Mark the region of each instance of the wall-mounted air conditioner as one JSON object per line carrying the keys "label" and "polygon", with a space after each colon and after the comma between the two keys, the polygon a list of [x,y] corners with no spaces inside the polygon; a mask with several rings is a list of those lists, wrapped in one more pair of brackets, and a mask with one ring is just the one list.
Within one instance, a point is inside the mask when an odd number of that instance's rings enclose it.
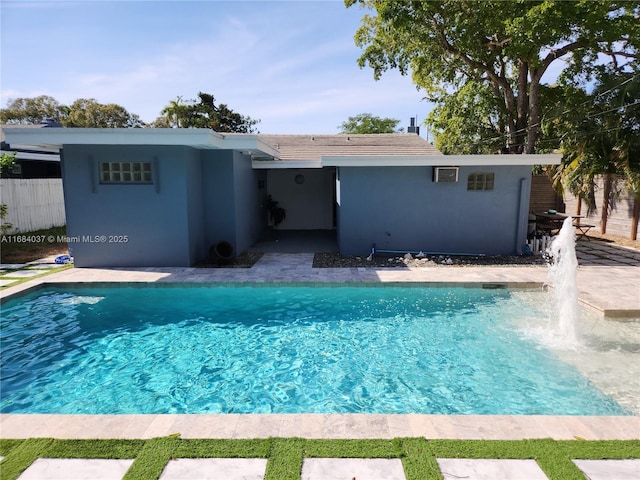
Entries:
{"label": "wall-mounted air conditioner", "polygon": [[453,183],[458,181],[458,167],[434,167],[433,172],[433,181],[441,183]]}

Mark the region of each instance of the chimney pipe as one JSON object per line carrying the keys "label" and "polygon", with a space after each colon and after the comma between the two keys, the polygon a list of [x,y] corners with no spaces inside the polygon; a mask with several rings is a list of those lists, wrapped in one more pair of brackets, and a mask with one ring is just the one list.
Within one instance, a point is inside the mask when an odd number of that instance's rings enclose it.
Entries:
{"label": "chimney pipe", "polygon": [[410,125],[407,129],[407,133],[416,133],[418,136],[420,132],[420,127],[415,125],[416,119],[415,117],[411,117],[410,120]]}

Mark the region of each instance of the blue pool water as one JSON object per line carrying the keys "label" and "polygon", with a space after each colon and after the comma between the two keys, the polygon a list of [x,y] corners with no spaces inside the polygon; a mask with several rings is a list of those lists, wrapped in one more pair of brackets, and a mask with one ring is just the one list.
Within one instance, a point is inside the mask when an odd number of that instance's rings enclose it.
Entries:
{"label": "blue pool water", "polygon": [[0,411],[7,413],[313,413],[560,414],[593,415],[617,415],[630,413],[604,394],[577,371],[520,334],[508,319],[532,308],[507,290],[448,288],[252,286],[68,288],[45,289],[5,303],[2,310]]}

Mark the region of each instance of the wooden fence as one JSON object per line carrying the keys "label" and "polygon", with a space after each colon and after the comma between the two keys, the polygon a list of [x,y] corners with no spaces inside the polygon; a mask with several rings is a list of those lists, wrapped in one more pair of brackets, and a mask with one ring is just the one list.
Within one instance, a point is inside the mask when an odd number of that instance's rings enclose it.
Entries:
{"label": "wooden fence", "polygon": [[[614,209],[609,212],[606,224],[606,233],[628,238],[632,238],[632,224],[634,205],[634,200],[632,195],[627,192],[623,187],[619,196],[616,200]],[[597,211],[591,212],[587,215],[587,208],[583,203],[581,207],[581,214],[588,217],[581,222],[595,225],[597,231],[601,231],[601,215],[602,211],[604,187],[602,178],[597,179],[595,194]],[[578,202],[576,197],[565,191],[566,214],[576,215]]]}
{"label": "wooden fence", "polygon": [[[567,191],[564,192],[564,199],[555,192],[547,175],[533,175],[530,200],[530,211],[540,212],[552,209],[571,215],[576,215],[578,208],[577,198]],[[622,188],[620,196],[616,199],[615,206],[608,216],[606,228],[606,233],[632,239],[634,201],[632,196]],[[603,193],[604,189],[602,178],[597,179],[595,194],[597,211],[587,213],[587,207],[582,203],[580,214],[586,217],[581,223],[595,225],[595,231],[601,232],[601,212],[603,201]]]}
{"label": "wooden fence", "polygon": [[18,179],[2,178],[0,182],[0,204],[7,204],[8,216],[3,220],[3,224],[8,223],[13,225],[12,233],[22,232],[22,233],[59,226],[64,226],[66,222],[63,194],[62,182],[61,178],[31,179]]}
{"label": "wooden fence", "polygon": [[562,212],[566,209],[562,198],[553,188],[551,180],[545,173],[541,175],[532,175],[532,179],[530,199],[530,212],[541,212],[549,210],[554,210]]}

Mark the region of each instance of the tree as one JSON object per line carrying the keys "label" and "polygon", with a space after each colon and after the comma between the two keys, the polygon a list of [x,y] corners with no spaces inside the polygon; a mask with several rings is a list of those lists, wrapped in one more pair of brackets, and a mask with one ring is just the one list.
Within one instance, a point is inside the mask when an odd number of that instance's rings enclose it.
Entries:
{"label": "tree", "polygon": [[90,128],[126,128],[143,127],[144,123],[140,119],[138,115],[131,114],[122,106],[115,104],[100,104],[94,99],[76,99],[69,108],[68,116],[62,120],[63,126],[67,127]]}
{"label": "tree", "polygon": [[621,182],[634,199],[631,233],[630,237],[635,240],[637,235],[638,220],[640,216],[640,114],[640,69],[627,73],[616,72],[614,68],[603,67],[597,74],[597,81],[591,94],[584,92],[575,98],[585,99],[580,105],[583,109],[576,108],[571,115],[565,116],[565,137],[563,143],[563,163],[558,175],[571,192],[579,198],[579,207],[583,201],[590,212],[598,209],[595,200],[595,182],[598,177],[603,178],[603,203],[601,207],[601,233],[606,233],[608,214],[615,206]]}
{"label": "tree", "polygon": [[434,133],[436,148],[444,154],[471,154],[494,153],[501,150],[504,146],[506,127],[503,121],[504,113],[499,102],[492,94],[489,87],[482,83],[470,81],[463,85],[459,90],[444,98],[429,114],[426,121]]}
{"label": "tree", "polygon": [[12,124],[39,124],[48,120],[54,120],[66,127],[103,128],[122,128],[143,127],[144,123],[140,119],[138,115],[129,113],[124,107],[116,104],[100,104],[94,99],[77,99],[70,106],[62,105],[53,97],[43,96],[31,98],[19,98],[8,102],[7,108],[0,110],[2,122]]}
{"label": "tree", "polygon": [[348,117],[347,121],[342,123],[339,127],[341,133],[346,134],[367,134],[390,133],[401,131],[398,127],[400,120],[388,118],[381,118],[368,113],[362,113],[352,117]]}
{"label": "tree", "polygon": [[47,120],[53,120],[59,123],[68,113],[68,107],[60,104],[55,98],[44,95],[31,98],[18,98],[9,100],[6,109],[0,109],[0,119],[2,123],[13,124],[38,124]]}
{"label": "tree", "polygon": [[500,121],[504,124],[506,145],[511,153],[534,153],[539,131],[541,115],[540,98],[542,79],[552,64],[562,62],[574,73],[587,72],[597,63],[600,55],[608,56],[619,66],[637,57],[637,44],[640,38],[640,2],[595,0],[586,2],[545,0],[487,1],[470,0],[463,2],[456,0],[402,2],[390,0],[344,0],[348,7],[358,3],[372,10],[375,14],[365,14],[355,37],[356,44],[365,48],[358,64],[372,67],[377,80],[386,69],[399,69],[402,74],[412,73],[414,83],[425,91],[429,100],[438,104],[443,103],[449,95],[470,82],[484,85],[500,103]]}
{"label": "tree", "polygon": [[198,92],[198,100],[183,101],[181,96],[171,101],[161,112],[161,116],[154,122],[153,126],[167,126],[175,128],[210,128],[218,132],[255,133],[254,126],[258,124],[261,120],[254,120],[247,116],[240,115],[232,110],[225,104],[216,105],[214,96],[208,93]]}
{"label": "tree", "polygon": [[169,101],[169,105],[165,106],[161,112],[162,116],[157,118],[156,122],[161,121],[161,119],[165,120],[165,124],[170,127],[175,127],[180,128],[184,126],[180,124],[181,119],[185,119],[188,115],[187,113],[189,106],[183,103],[181,96],[178,96],[176,100]]}

